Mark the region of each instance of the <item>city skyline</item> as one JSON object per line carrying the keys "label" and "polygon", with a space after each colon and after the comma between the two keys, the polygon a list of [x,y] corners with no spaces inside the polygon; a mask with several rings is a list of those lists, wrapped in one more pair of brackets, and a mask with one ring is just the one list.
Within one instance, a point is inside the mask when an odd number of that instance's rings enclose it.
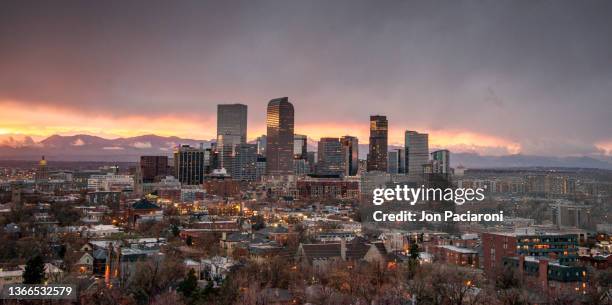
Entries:
{"label": "city skyline", "polygon": [[[389,144],[401,144],[405,129],[431,134],[432,147],[443,147],[455,152],[476,152],[486,155],[611,156],[612,152],[610,61],[607,50],[611,48],[610,3],[595,1],[581,6],[568,0],[555,2],[459,3],[451,1],[442,7],[425,2],[390,2],[383,6],[370,2],[339,2],[285,3],[272,2],[217,4],[184,1],[169,8],[163,3],[148,3],[145,10],[135,3],[113,6],[100,3],[72,3],[70,11],[53,4],[28,5],[17,2],[4,2],[0,11],[0,108],[0,145],[11,145],[30,135],[36,140],[52,135],[88,134],[111,138],[151,134],[210,140],[215,137],[216,104],[243,103],[250,108],[248,141],[265,133],[265,102],[276,96],[289,96],[296,108],[295,132],[313,139],[354,135],[366,144],[368,136],[367,116],[377,114],[386,115],[390,122]],[[224,33],[209,30],[224,27]]]}
{"label": "city skyline", "polygon": [[0,239],[0,284],[4,303],[137,304],[161,305],[430,304],[508,305],[513,304],[612,304],[612,115],[612,1],[540,0],[483,1],[465,0],[256,0],[168,0],[44,1],[2,0],[0,4]]}

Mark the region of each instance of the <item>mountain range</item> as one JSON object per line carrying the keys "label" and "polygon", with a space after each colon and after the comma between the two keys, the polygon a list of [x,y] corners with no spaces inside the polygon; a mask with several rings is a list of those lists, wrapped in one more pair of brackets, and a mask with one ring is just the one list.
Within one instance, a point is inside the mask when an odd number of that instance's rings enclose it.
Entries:
{"label": "mountain range", "polygon": [[133,137],[110,139],[89,135],[79,135],[67,136],[53,135],[36,143],[31,137],[5,136],[0,139],[0,158],[14,160],[32,160],[39,159],[43,154],[48,160],[69,161],[113,161],[130,162],[137,161],[140,155],[171,155],[174,147],[183,144],[194,146],[204,145],[209,148],[211,140],[197,140],[174,137],[168,137],[153,135],[145,135]]}
{"label": "mountain range", "polygon": [[[201,140],[153,135],[108,139],[96,136],[79,134],[81,135],[66,136],[54,135],[37,142],[32,137],[20,135],[0,135],[0,159],[7,160],[38,160],[43,154],[48,160],[67,161],[101,161],[134,162],[142,155],[164,155],[171,156],[174,147],[182,144],[209,147],[213,140]],[[451,166],[461,165],[468,168],[496,168],[519,167],[556,167],[595,168],[612,170],[612,157],[607,156],[595,157],[588,156],[568,157],[539,156],[527,155],[485,156],[474,153],[451,153]],[[359,144],[360,158],[365,159],[367,154],[368,144]],[[307,149],[316,151],[316,141],[309,141]],[[390,149],[399,148],[389,145]]]}

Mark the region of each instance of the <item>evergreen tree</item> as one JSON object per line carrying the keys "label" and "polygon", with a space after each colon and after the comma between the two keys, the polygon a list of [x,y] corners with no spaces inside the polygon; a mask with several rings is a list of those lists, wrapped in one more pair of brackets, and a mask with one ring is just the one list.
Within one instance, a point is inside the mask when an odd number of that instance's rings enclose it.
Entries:
{"label": "evergreen tree", "polygon": [[23,275],[23,284],[39,284],[43,282],[45,278],[45,265],[41,255],[37,255],[27,261]]}
{"label": "evergreen tree", "polygon": [[172,233],[174,237],[178,237],[180,233],[180,230],[178,226],[176,225],[172,225]]}
{"label": "evergreen tree", "polygon": [[410,259],[414,261],[418,260],[419,256],[419,248],[417,243],[412,243],[409,251],[410,257]]}
{"label": "evergreen tree", "polygon": [[178,288],[177,291],[181,293],[186,297],[188,298],[192,295],[197,291],[197,286],[198,284],[194,269],[191,269],[185,279],[180,283]]}

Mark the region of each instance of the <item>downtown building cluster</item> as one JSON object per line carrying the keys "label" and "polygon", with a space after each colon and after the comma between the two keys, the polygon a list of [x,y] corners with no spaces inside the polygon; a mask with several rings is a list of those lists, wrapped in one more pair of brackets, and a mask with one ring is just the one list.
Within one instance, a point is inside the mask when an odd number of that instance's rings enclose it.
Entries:
{"label": "downtown building cluster", "polygon": [[[248,106],[241,104],[221,104],[217,106],[217,134],[216,141],[207,146],[196,147],[181,145],[176,148],[171,160],[166,156],[142,156],[140,163],[140,181],[144,184],[159,182],[167,176],[174,176],[183,185],[222,184],[261,184],[279,196],[312,197],[311,190],[316,197],[320,195],[358,197],[369,190],[371,184],[382,179],[387,182],[400,179],[418,185],[430,174],[449,180],[452,173],[450,162],[450,152],[446,150],[429,151],[429,134],[407,130],[403,147],[390,149],[388,136],[389,128],[387,117],[382,115],[370,116],[370,135],[366,159],[361,161],[359,140],[356,136],[326,137],[312,141],[307,135],[295,134],[295,108],[287,97],[272,99],[267,105],[266,120],[266,134],[247,142]],[[321,194],[320,188],[330,189],[329,194]],[[315,149],[309,149],[311,141],[315,143]]]}

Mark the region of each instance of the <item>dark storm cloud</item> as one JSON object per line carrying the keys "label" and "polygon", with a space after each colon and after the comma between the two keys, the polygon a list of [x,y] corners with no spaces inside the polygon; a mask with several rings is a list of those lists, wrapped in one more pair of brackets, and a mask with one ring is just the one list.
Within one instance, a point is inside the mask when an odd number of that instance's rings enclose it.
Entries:
{"label": "dark storm cloud", "polygon": [[582,154],[595,152],[594,143],[612,138],[612,1],[282,1],[161,1],[3,1],[0,5],[0,98],[63,107],[108,115],[138,113],[152,114],[201,112],[203,116],[214,114],[216,103],[242,102],[250,105],[250,116],[255,124],[264,122],[266,100],[279,96],[291,96],[296,106],[298,123],[362,123],[373,113],[388,114],[392,128],[425,128],[431,130],[468,130],[506,138],[520,143],[525,153],[544,154]]}

